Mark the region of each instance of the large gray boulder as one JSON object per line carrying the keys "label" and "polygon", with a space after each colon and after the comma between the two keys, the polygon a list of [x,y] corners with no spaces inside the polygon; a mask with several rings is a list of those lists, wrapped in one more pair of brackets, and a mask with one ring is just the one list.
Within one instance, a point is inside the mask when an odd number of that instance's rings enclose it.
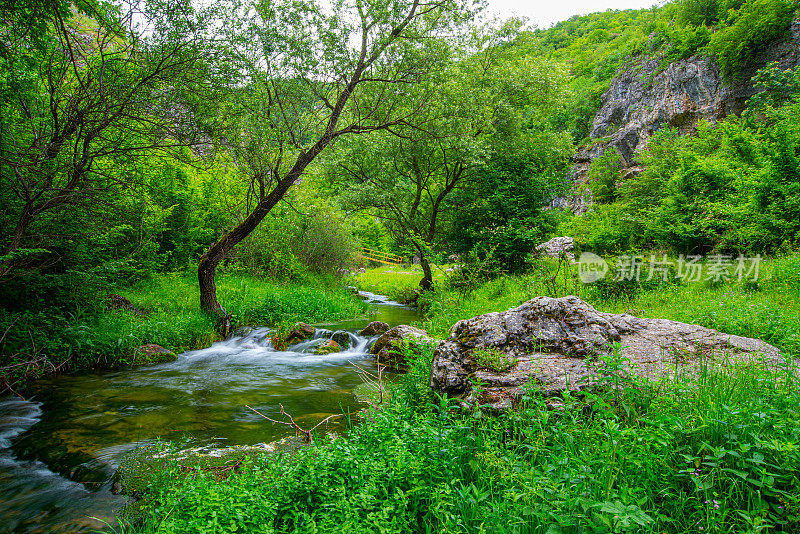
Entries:
{"label": "large gray boulder", "polygon": [[[438,345],[434,355],[431,374],[431,385],[436,391],[460,398],[469,403],[489,404],[496,409],[508,409],[516,404],[526,384],[533,384],[546,397],[559,396],[566,390],[581,391],[596,382],[602,355],[607,354],[614,343],[622,344],[621,355],[631,371],[645,377],[654,378],[707,361],[721,361],[730,356],[738,358],[763,358],[776,366],[784,360],[778,349],[759,340],[728,335],[704,327],[660,319],[640,319],[630,315],[601,313],[576,296],[560,298],[538,297],[505,312],[486,314],[456,323],[449,338]],[[486,364],[486,354],[501,356],[508,365],[498,369]],[[479,393],[472,388],[476,380],[483,384]]]}
{"label": "large gray boulder", "polygon": [[379,337],[371,347],[370,352],[375,355],[378,362],[387,366],[393,369],[402,369],[406,364],[401,346],[404,341],[421,342],[432,341],[427,332],[418,328],[406,325],[400,325],[387,331]]}
{"label": "large gray boulder", "polygon": [[574,241],[572,237],[562,236],[564,237],[556,237],[535,247],[535,250],[539,255],[558,258],[564,255],[571,259],[574,259]]}

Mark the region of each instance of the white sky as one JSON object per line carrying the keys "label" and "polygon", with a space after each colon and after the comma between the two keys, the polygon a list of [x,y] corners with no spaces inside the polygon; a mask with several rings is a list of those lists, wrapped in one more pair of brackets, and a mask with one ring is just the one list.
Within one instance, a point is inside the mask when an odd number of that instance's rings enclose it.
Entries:
{"label": "white sky", "polygon": [[513,16],[523,16],[529,18],[531,23],[540,28],[546,28],[558,21],[566,20],[575,15],[581,15],[613,9],[619,10],[648,8],[655,4],[663,4],[665,0],[544,0],[488,0],[488,14],[497,15],[504,19]]}

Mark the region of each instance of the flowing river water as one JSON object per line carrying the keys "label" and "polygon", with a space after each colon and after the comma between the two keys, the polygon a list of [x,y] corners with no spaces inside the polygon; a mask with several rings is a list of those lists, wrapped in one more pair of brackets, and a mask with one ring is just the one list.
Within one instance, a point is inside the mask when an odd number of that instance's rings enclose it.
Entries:
{"label": "flowing river water", "polygon": [[[362,293],[377,312],[368,318],[318,325],[315,339],[291,346],[287,351],[275,351],[269,342],[268,329],[258,328],[203,349],[180,354],[175,362],[122,371],[55,377],[35,382],[26,401],[16,397],[0,398],[0,533],[93,532],[104,527],[103,521],[113,522],[113,513],[124,504],[125,498],[111,493],[111,476],[125,452],[158,439],[187,439],[200,444],[239,445],[273,441],[287,435],[286,427],[270,424],[244,406],[249,405],[268,416],[278,417],[280,403],[300,424],[313,423],[329,415],[360,409],[351,391],[361,382],[349,361],[374,369],[374,359],[367,353],[371,340],[355,334],[373,319],[394,325],[414,323],[417,311],[369,293]],[[339,329],[351,332],[351,346],[345,352],[316,356],[309,351]]]}

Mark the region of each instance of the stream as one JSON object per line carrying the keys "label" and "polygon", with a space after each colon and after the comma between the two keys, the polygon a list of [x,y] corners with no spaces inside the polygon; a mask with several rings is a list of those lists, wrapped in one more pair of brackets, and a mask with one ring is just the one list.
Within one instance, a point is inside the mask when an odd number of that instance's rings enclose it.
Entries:
{"label": "stream", "polygon": [[[361,382],[349,360],[369,369],[375,369],[374,358],[367,353],[372,340],[356,334],[371,321],[382,321],[394,326],[417,321],[417,310],[392,302],[382,296],[361,292],[377,313],[365,318],[318,325],[314,338],[278,352],[271,347],[267,328],[258,328],[203,349],[183,353],[173,362],[127,370],[47,378],[34,383],[28,391],[28,401],[12,396],[0,398],[0,534],[58,532],[67,533],[94,532],[113,522],[114,512],[125,503],[125,497],[111,494],[111,477],[124,453],[157,440],[190,440],[192,444],[227,446],[270,442],[291,434],[284,426],[270,424],[244,406],[249,405],[266,415],[278,418],[281,403],[301,426],[321,420],[328,415],[361,409],[351,391]],[[326,355],[312,355],[313,348],[338,329],[350,332],[351,346],[343,352]]]}

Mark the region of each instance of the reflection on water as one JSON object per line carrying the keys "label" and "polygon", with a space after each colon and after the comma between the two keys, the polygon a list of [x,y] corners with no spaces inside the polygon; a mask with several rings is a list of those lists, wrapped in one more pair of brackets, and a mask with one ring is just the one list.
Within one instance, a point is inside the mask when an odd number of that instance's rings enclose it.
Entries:
{"label": "reflection on water", "polygon": [[[31,402],[13,398],[0,399],[0,532],[89,532],[103,526],[89,515],[110,521],[123,499],[110,493],[109,479],[123,454],[136,446],[158,439],[190,438],[202,442],[216,441],[228,445],[257,443],[274,440],[287,435],[285,427],[270,424],[244,406],[248,404],[268,416],[278,417],[281,403],[300,425],[311,424],[331,414],[359,409],[350,391],[361,382],[348,360],[369,368],[375,365],[367,350],[371,340],[353,334],[373,319],[395,325],[416,321],[416,311],[371,294],[363,295],[378,308],[376,316],[318,328],[314,338],[282,352],[272,349],[267,329],[261,328],[206,348],[181,354],[175,362],[118,372],[56,377],[35,383]],[[338,329],[350,330],[351,346],[342,353],[315,355],[310,352]]]}

